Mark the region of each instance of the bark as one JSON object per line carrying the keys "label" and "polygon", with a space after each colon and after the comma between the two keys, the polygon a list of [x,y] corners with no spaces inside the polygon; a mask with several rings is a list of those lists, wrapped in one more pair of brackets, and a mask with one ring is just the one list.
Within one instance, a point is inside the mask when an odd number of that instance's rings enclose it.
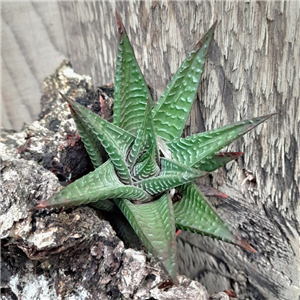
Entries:
{"label": "bark", "polygon": [[[67,106],[58,96],[57,89],[73,96],[77,100],[94,111],[109,117],[112,108],[111,87],[103,87],[94,92],[89,78],[74,73],[69,63],[65,61],[57,70],[55,74],[45,80],[45,93],[42,98],[42,107],[41,120],[29,125],[20,133],[4,130],[2,134],[1,147],[1,203],[0,230],[2,262],[1,266],[2,278],[1,285],[2,299],[141,299],[191,299],[207,300],[209,296],[205,288],[198,282],[179,276],[179,286],[161,285],[166,283],[167,277],[155,260],[146,252],[124,247],[124,243],[120,240],[103,214],[87,206],[66,209],[53,209],[40,211],[30,210],[39,202],[48,198],[65,185],[92,170],[91,163],[79,137]],[[228,300],[229,296],[225,293],[219,293],[209,298]],[[104,100],[106,106],[100,106],[100,97]]]}
{"label": "bark", "polygon": [[[214,21],[218,20],[215,36],[206,64],[198,96],[185,133],[191,133],[214,128],[243,119],[276,112],[276,116],[267,123],[241,139],[228,148],[229,151],[245,151],[244,156],[213,174],[210,179],[212,185],[230,196],[227,200],[212,199],[213,203],[228,222],[242,231],[244,237],[258,250],[257,254],[248,254],[232,246],[195,235],[182,233],[179,237],[180,272],[203,283],[210,293],[229,288],[234,289],[241,299],[298,299],[300,292],[300,257],[299,244],[300,226],[299,183],[300,173],[299,144],[300,120],[299,97],[299,82],[300,40],[297,35],[300,28],[300,3],[296,1],[177,1],[144,1],[116,2],[91,1],[87,2],[62,2],[58,4],[61,19],[54,24],[62,23],[63,37],[75,70],[81,74],[91,74],[95,86],[113,83],[117,33],[114,15],[115,6],[121,16],[129,35],[139,63],[156,100],[189,51]],[[15,93],[6,99],[19,99]],[[17,88],[21,85],[17,80],[12,80]],[[10,90],[16,91],[11,83]],[[6,18],[6,23],[10,22],[11,18]],[[20,73],[15,72],[13,79]],[[59,172],[64,173],[60,165]],[[44,23],[48,25],[46,17]]]}

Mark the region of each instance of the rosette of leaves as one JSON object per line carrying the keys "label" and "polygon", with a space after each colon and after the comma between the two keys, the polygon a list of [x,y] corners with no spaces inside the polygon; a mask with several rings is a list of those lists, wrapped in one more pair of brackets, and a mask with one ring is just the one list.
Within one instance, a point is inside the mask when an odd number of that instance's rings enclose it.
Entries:
{"label": "rosette of leaves", "polygon": [[[208,31],[181,65],[154,108],[148,88],[137,62],[124,27],[117,14],[119,38],[116,67],[113,123],[108,122],[78,103],[63,95],[62,96],[68,103],[79,133],[95,168],[95,170],[67,186],[49,199],[38,204],[37,208],[43,208],[91,204],[100,209],[110,212],[112,218],[118,217],[120,210],[127,219],[136,234],[145,246],[160,262],[172,281],[176,284],[176,228],[205,235],[237,245],[249,251],[256,252],[239,234],[222,220],[205,196],[193,182],[241,155],[241,152],[219,153],[222,148],[266,120],[269,116],[242,121],[213,130],[182,138],[180,138],[197,92],[205,60],[213,35],[216,23]],[[103,148],[109,157],[105,162],[102,156]]]}

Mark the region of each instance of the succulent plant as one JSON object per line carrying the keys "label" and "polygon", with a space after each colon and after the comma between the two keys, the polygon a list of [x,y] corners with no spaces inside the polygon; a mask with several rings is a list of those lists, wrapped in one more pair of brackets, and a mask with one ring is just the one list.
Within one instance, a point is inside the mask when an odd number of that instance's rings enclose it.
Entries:
{"label": "succulent plant", "polygon": [[[193,182],[197,179],[206,175],[242,154],[238,152],[223,153],[219,151],[233,141],[270,117],[270,115],[243,121],[217,129],[182,138],[180,138],[197,92],[206,56],[213,36],[216,22],[209,30],[188,56],[174,76],[154,108],[148,88],[135,57],[126,32],[118,14],[117,18],[119,37],[116,68],[113,123],[108,122],[78,103],[61,94],[68,103],[79,133],[95,168],[95,170],[67,186],[47,200],[41,202],[37,205],[38,209],[53,207],[91,204],[98,208],[109,212],[113,218],[118,216],[118,211],[122,212],[139,238],[145,246],[160,262],[172,281],[176,284],[176,228],[205,235],[237,245],[249,251],[256,252],[237,232],[223,221],[205,196]],[[109,158],[105,161],[102,155],[105,150]]]}

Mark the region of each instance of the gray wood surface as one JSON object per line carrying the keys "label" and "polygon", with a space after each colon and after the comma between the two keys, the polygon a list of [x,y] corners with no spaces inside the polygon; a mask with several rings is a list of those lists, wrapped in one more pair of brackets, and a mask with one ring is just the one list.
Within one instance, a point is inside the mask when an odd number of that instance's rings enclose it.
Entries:
{"label": "gray wood surface", "polygon": [[[19,43],[20,62],[13,65],[14,59],[9,57],[15,52],[8,49],[5,56],[3,78],[7,72],[11,84],[3,85],[5,122],[14,125],[21,114],[16,110],[20,104],[24,105],[22,112],[32,119],[37,113],[38,98],[34,93],[39,85],[38,76],[47,76],[44,66],[45,75],[37,67],[54,63],[55,58],[69,57],[76,72],[91,75],[95,86],[113,82],[116,47],[116,28],[114,12],[116,6],[123,20],[142,70],[150,87],[154,90],[155,99],[159,96],[188,52],[214,21],[218,20],[214,39],[200,86],[199,97],[194,106],[186,133],[194,133],[204,129],[210,129],[246,118],[277,112],[275,116],[265,124],[230,146],[228,150],[245,151],[245,155],[236,162],[229,164],[211,176],[212,185],[231,196],[226,200],[211,199],[217,208],[232,225],[238,228],[259,253],[249,254],[235,247],[191,234],[182,234],[179,239],[180,271],[199,280],[212,292],[221,290],[220,286],[235,289],[241,299],[300,299],[300,247],[299,156],[300,108],[299,104],[300,20],[300,1],[261,2],[257,1],[206,1],[176,2],[166,1],[90,2],[59,2],[52,11],[57,13],[55,25],[62,24],[61,36],[54,37],[57,29],[51,34],[47,30],[49,49],[56,49],[57,54],[43,62],[40,55],[36,63],[30,48]],[[8,9],[2,11],[3,32],[12,32],[11,17],[3,16]],[[13,74],[5,70],[18,68],[24,60],[24,66]],[[10,101],[14,101],[14,110],[7,108]],[[29,71],[20,79],[20,75],[27,67]],[[24,77],[32,77],[25,87]],[[24,91],[28,92],[28,98],[23,98]],[[54,47],[56,38],[59,46]]]}
{"label": "gray wood surface", "polygon": [[42,94],[43,86],[43,81],[45,77],[52,74],[62,60],[67,58],[67,50],[63,27],[58,3],[54,2],[5,2],[1,4],[2,8],[1,14],[2,30],[2,45],[1,49],[2,67],[1,71],[2,75],[2,98],[1,102],[2,112],[1,125],[6,128],[20,130],[25,122],[28,124],[37,119],[40,112],[40,98]]}

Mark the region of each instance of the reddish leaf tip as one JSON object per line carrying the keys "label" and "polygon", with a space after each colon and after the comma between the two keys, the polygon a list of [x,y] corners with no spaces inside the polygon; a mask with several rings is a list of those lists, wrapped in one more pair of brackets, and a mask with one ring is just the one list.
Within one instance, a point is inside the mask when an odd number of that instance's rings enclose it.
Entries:
{"label": "reddish leaf tip", "polygon": [[235,152],[235,155],[238,157],[242,156],[244,153],[245,152]]}
{"label": "reddish leaf tip", "polygon": [[228,198],[228,195],[212,187],[199,185],[199,187],[202,193],[206,196],[210,196],[224,198]]}
{"label": "reddish leaf tip", "polygon": [[215,28],[218,22],[218,20],[216,20],[213,24],[210,29],[216,30],[215,29]]}
{"label": "reddish leaf tip", "polygon": [[48,200],[43,200],[45,201],[42,201],[31,210],[37,210],[41,209],[50,208],[51,206]]}
{"label": "reddish leaf tip", "polygon": [[271,114],[267,115],[270,117],[272,117],[274,115],[275,115],[279,114],[276,112]]}
{"label": "reddish leaf tip", "polygon": [[124,27],[120,17],[116,9],[115,11],[116,17],[118,29],[118,33],[121,35],[124,31]]}
{"label": "reddish leaf tip", "polygon": [[176,234],[176,237],[183,231],[179,229],[178,231],[177,229],[175,236]]}
{"label": "reddish leaf tip", "polygon": [[238,234],[240,233],[236,233],[236,237],[237,245],[250,252],[254,253],[258,252],[249,244],[247,244],[249,243]]}
{"label": "reddish leaf tip", "polygon": [[228,198],[229,196],[228,195],[224,193],[219,191],[218,197],[224,198]]}
{"label": "reddish leaf tip", "polygon": [[209,33],[210,33],[214,34],[215,28],[217,24],[217,19],[207,32],[204,37],[201,38],[195,46],[195,48],[201,48],[204,43],[206,39],[204,41],[205,36],[206,38]]}
{"label": "reddish leaf tip", "polygon": [[75,111],[69,103],[68,102],[68,106],[70,110],[70,111],[76,115],[76,112]]}
{"label": "reddish leaf tip", "polygon": [[233,160],[234,160],[243,155],[245,153],[243,152],[219,152],[218,154],[219,156],[228,157],[232,159]]}
{"label": "reddish leaf tip", "polygon": [[224,290],[224,294],[225,293],[231,298],[237,298],[237,294],[232,290],[227,289],[229,290]]}
{"label": "reddish leaf tip", "polygon": [[63,99],[69,103],[69,100],[62,92],[58,91],[58,92]]}
{"label": "reddish leaf tip", "polygon": [[257,253],[257,251],[249,244],[248,243],[246,240],[241,240],[240,242],[240,246],[244,249],[248,251],[253,253]]}
{"label": "reddish leaf tip", "polygon": [[264,119],[260,122],[263,122],[270,118],[271,117],[278,114],[279,113],[273,113],[271,114],[262,116],[261,118]]}

